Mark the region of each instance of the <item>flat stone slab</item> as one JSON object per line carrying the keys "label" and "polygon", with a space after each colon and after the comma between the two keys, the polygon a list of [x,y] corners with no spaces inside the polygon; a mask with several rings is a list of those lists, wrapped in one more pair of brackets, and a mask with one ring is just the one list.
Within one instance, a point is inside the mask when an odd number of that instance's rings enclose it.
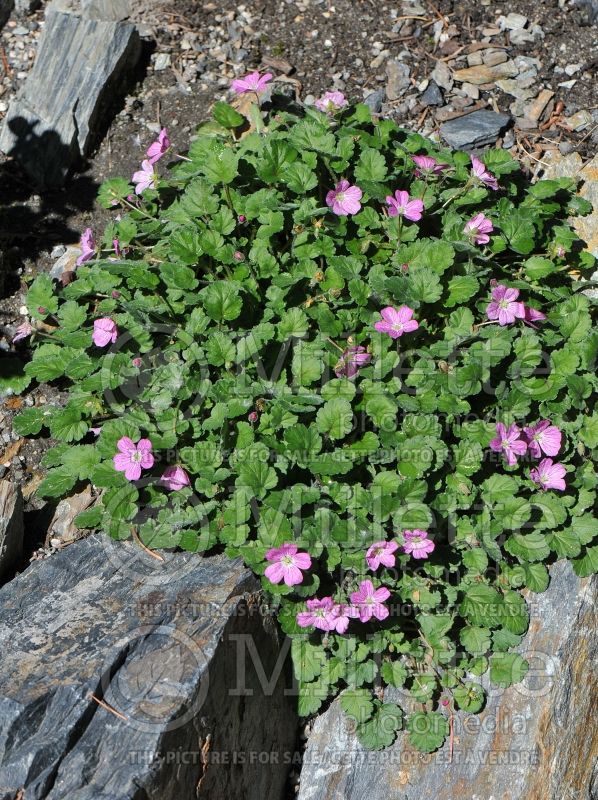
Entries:
{"label": "flat stone slab", "polygon": [[61,186],[69,170],[78,159],[88,155],[100,129],[106,122],[106,112],[137,62],[141,51],[140,40],[135,26],[127,23],[85,18],[58,10],[51,4],[48,8],[35,64],[19,95],[10,107],[0,135],[0,150],[20,160],[28,172],[40,187]]}
{"label": "flat stone slab", "polygon": [[440,126],[440,133],[443,140],[450,146],[456,149],[472,149],[494,144],[499,136],[511,122],[511,115],[504,113],[498,113],[485,109],[481,109],[449,121]]}
{"label": "flat stone slab", "polygon": [[[484,684],[489,693],[487,705],[481,715],[456,715],[454,749],[451,763],[448,742],[437,752],[426,756],[410,748],[402,732],[393,746],[378,752],[367,751],[359,744],[337,699],[316,721],[305,752],[298,800],[504,800],[593,800],[598,794],[598,678],[595,671],[598,662],[597,577],[580,581],[565,561],[551,567],[551,584],[544,594],[528,594],[531,616],[530,628],[519,650],[530,663],[530,669],[523,683],[504,690]],[[385,699],[401,703],[400,690],[386,691]]]}
{"label": "flat stone slab", "polygon": [[[257,800],[282,798],[286,777],[285,755],[293,751],[296,733],[295,698],[287,697],[276,669],[282,660],[276,627],[255,606],[257,582],[242,565],[223,556],[203,558],[197,555],[163,553],[164,561],[157,561],[132,544],[115,542],[96,534],[36,563],[0,591],[0,800],[110,800]],[[256,754],[273,753],[266,767]]]}

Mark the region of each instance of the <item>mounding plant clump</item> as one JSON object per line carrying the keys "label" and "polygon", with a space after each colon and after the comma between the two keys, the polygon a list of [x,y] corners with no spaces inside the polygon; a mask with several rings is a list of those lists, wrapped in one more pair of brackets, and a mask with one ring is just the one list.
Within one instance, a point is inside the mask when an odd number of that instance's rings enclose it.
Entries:
{"label": "mounding plant clump", "polygon": [[[291,641],[301,714],[310,715],[338,691],[365,747],[384,748],[405,727],[413,746],[426,753],[443,745],[455,709],[478,712],[486,702],[480,676],[503,688],[524,678],[529,665],[513,651],[528,627],[527,605],[519,589],[546,590],[548,562],[567,557],[582,578],[598,569],[594,518],[598,416],[592,409],[598,339],[582,280],[595,265],[566,219],[590,211],[571,178],[528,183],[508,151],[491,149],[481,159],[443,149],[331,91],[311,109],[273,101],[265,114],[256,101],[244,115],[220,101],[185,155],[173,155],[164,130],[131,180],[110,179],[100,188],[99,203],[116,214],[100,239],[86,230],[78,266],[57,284],[42,274],[29,287],[29,318],[17,336],[33,338],[33,356],[25,371],[31,380],[54,382],[69,392],[64,407],[29,407],[15,422],[21,436],[47,432],[60,442],[47,453],[41,496],[59,498],[91,483],[98,500],[76,519],[81,528],[98,528],[120,540],[134,535],[146,548],[175,547],[202,553],[222,546],[260,576],[271,606]],[[255,73],[234,83],[235,92],[257,99],[270,78]],[[384,686],[401,687],[406,707],[384,701]]]}

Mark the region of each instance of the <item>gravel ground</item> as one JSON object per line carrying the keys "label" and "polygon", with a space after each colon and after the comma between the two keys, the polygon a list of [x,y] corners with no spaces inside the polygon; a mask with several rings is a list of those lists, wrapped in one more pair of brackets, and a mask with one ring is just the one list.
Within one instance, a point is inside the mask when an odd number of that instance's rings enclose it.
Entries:
{"label": "gravel ground", "polygon": [[[529,169],[535,168],[546,150],[579,151],[585,159],[594,154],[598,140],[598,2],[594,0],[513,0],[508,4],[483,0],[476,3],[458,0],[416,0],[382,3],[371,0],[248,0],[240,6],[230,0],[200,3],[195,0],[136,0],[134,16],[146,43],[140,81],[115,109],[110,126],[89,162],[60,190],[39,195],[13,161],[0,156],[1,205],[0,246],[5,261],[0,271],[0,367],[14,356],[27,359],[27,344],[11,345],[15,329],[20,322],[26,284],[37,271],[49,269],[64,245],[77,242],[83,227],[101,228],[108,215],[93,204],[98,186],[106,177],[132,173],[161,125],[167,127],[176,148],[184,151],[194,130],[215,100],[227,98],[231,79],[254,68],[270,69],[278,80],[290,82],[306,103],[330,88],[341,89],[350,99],[365,100],[376,110],[428,135],[435,135],[443,122],[481,107],[512,113],[516,124],[498,143],[513,148]],[[10,397],[0,400],[0,473],[24,484],[29,497],[41,475],[39,463],[46,441],[20,442],[11,429],[12,417],[23,404],[60,402],[59,394],[52,386],[31,390],[24,398]],[[0,35],[0,122],[32,66],[44,21],[44,4],[33,15],[13,15]]]}

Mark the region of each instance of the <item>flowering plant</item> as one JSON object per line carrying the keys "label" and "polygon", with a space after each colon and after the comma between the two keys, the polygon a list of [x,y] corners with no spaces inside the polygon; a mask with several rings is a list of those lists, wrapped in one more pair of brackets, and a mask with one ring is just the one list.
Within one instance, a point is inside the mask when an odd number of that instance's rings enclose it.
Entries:
{"label": "flowering plant", "polygon": [[[41,496],[60,497],[91,483],[97,502],[77,517],[79,527],[100,528],[120,540],[135,534],[147,548],[176,547],[203,553],[218,547],[244,559],[259,577],[291,645],[303,716],[314,713],[328,697],[344,689],[341,701],[366,747],[386,747],[404,725],[414,746],[428,752],[442,745],[455,709],[474,712],[484,705],[483,675],[502,688],[524,677],[528,664],[516,651],[529,622],[521,587],[542,592],[549,583],[547,562],[566,556],[581,577],[598,569],[591,508],[595,499],[598,415],[591,410],[598,339],[581,278],[595,266],[566,219],[590,210],[567,177],[528,185],[508,151],[489,150],[482,160],[442,148],[331,94],[313,108],[275,105],[265,117],[258,107],[266,82],[256,73],[236,83],[234,91],[256,97],[249,119],[221,101],[184,156],[170,157],[167,131],[151,146],[132,182],[117,177],[102,185],[99,203],[118,214],[100,237],[85,232],[83,256],[71,280],[55,285],[47,274],[35,278],[27,298],[34,352],[26,371],[35,381],[54,381],[69,391],[65,407],[29,407],[16,421],[21,436],[47,430],[59,443],[46,454]],[[403,706],[383,700],[387,684],[405,691]]]}

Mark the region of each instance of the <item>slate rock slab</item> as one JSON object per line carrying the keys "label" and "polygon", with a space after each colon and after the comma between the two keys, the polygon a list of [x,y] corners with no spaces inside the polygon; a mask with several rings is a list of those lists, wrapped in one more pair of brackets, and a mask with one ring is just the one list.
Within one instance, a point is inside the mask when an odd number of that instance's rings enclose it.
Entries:
{"label": "slate rock slab", "polygon": [[[132,544],[113,542],[102,536],[92,536],[34,564],[0,591],[0,800],[12,800],[22,788],[26,800],[257,800],[282,798],[287,769],[283,754],[292,752],[296,733],[295,700],[284,695],[279,642],[275,627],[255,608],[257,582],[242,565],[223,556],[204,558],[190,554],[164,554],[164,562],[157,561]],[[266,767],[255,754],[274,753]],[[117,712],[107,710],[92,699],[92,694]]]}
{"label": "slate rock slab", "polygon": [[16,566],[22,555],[24,530],[23,505],[23,499],[20,487],[10,481],[2,480],[0,484],[0,581],[4,580]]}
{"label": "slate rock slab", "polygon": [[13,9],[14,5],[14,0],[0,0],[0,29],[5,24],[9,17]]}
{"label": "slate rock slab", "polygon": [[131,76],[131,71],[139,59],[141,48],[139,36],[134,26],[127,23],[85,18],[60,11],[50,4],[47,13],[36,62],[19,95],[10,107],[0,137],[0,150],[6,154],[18,158],[31,176],[41,188],[62,185],[70,168],[79,158],[87,156],[107,118],[106,114],[123,85]]}
{"label": "slate rock slab", "polygon": [[[596,608],[598,579],[578,579],[567,562],[558,563],[551,568],[551,583],[545,594],[528,594],[531,614],[530,628],[519,649],[531,666],[523,683],[504,690],[491,688],[486,708],[480,715],[456,716],[453,759],[450,763],[448,742],[437,752],[426,756],[411,749],[402,732],[393,746],[380,752],[365,751],[356,739],[337,699],[316,721],[305,752],[298,800],[457,800],[594,800],[598,795],[598,675],[598,622]],[[400,690],[388,690],[384,698],[401,704]]]}
{"label": "slate rock slab", "polygon": [[450,146],[456,149],[472,149],[494,144],[499,136],[507,127],[511,120],[511,115],[504,113],[498,113],[485,109],[481,109],[464,116],[450,120],[440,126],[440,134],[444,141]]}

